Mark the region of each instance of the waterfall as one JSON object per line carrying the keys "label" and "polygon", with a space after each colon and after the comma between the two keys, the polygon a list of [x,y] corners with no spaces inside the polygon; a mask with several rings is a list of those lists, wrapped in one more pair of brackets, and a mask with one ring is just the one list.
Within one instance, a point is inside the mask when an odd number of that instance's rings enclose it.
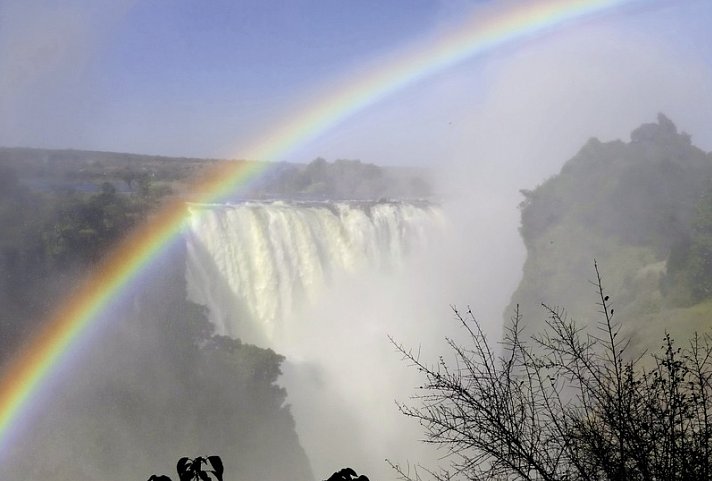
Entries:
{"label": "waterfall", "polygon": [[418,447],[419,429],[398,412],[393,400],[406,400],[417,382],[415,373],[403,366],[388,339],[389,334],[407,342],[434,337],[429,323],[435,319],[424,307],[432,293],[443,287],[443,280],[416,261],[419,257],[433,263],[432,250],[448,248],[434,238],[447,229],[441,209],[432,205],[397,202],[354,202],[294,203],[278,201],[272,202],[246,202],[234,205],[190,205],[186,243],[187,262],[186,275],[189,300],[209,307],[209,316],[219,333],[271,348],[287,357],[281,382],[287,388],[300,439],[312,463],[315,474],[324,476],[346,465],[377,479],[393,477],[383,458],[405,460],[424,457]]}
{"label": "waterfall", "polygon": [[189,300],[209,307],[211,320],[219,333],[263,345],[272,345],[288,317],[304,303],[313,303],[336,276],[365,271],[387,272],[402,265],[409,251],[422,248],[427,239],[427,233],[441,220],[437,207],[394,202],[366,203],[312,203],[296,204],[281,202],[247,202],[236,205],[191,205],[187,243],[187,283]]}

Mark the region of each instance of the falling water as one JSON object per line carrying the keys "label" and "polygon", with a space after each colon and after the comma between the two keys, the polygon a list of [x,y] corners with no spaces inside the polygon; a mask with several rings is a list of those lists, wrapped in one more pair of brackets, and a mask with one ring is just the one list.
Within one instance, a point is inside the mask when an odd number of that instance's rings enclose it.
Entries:
{"label": "falling water", "polygon": [[415,381],[400,363],[386,335],[398,332],[398,325],[415,322],[412,317],[395,314],[392,306],[406,297],[396,293],[410,264],[425,250],[445,224],[440,208],[430,205],[398,202],[320,203],[246,202],[235,205],[191,205],[187,244],[187,286],[190,300],[208,307],[217,332],[274,349],[287,357],[282,382],[287,388],[298,432],[317,475],[324,475],[347,464],[378,478],[388,472],[383,458],[403,455],[412,451],[403,439],[417,440],[418,431],[404,432],[406,420],[399,415],[393,401],[407,396]]}

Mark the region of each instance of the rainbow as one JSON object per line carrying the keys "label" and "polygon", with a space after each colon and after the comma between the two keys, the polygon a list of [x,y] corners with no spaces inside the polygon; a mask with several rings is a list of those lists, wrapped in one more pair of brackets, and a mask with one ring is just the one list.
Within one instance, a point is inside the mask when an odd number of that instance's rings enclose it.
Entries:
{"label": "rainbow", "polygon": [[[406,86],[473,56],[487,52],[504,44],[547,32],[577,20],[586,19],[640,0],[546,0],[513,2],[507,9],[481,13],[458,28],[431,38],[387,60],[356,80],[337,87],[335,91],[267,135],[248,150],[246,157],[263,160],[279,160],[287,153],[311,141],[342,120]],[[32,407],[41,401],[42,386],[48,383],[82,342],[115,300],[122,296],[172,240],[177,239],[184,226],[186,212],[183,204],[177,201],[162,208],[154,217],[131,234],[111,253],[95,274],[65,301],[43,327],[7,366],[0,381],[0,450],[5,451],[13,438],[31,425],[29,413]],[[270,167],[269,162],[233,162],[216,168],[193,188],[194,201],[203,202],[220,202],[229,193],[237,192],[265,173]]]}

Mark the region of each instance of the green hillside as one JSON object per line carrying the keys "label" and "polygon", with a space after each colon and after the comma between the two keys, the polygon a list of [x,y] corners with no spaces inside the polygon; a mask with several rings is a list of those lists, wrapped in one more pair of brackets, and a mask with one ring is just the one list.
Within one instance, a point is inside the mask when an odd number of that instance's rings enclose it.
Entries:
{"label": "green hillside", "polygon": [[521,232],[527,251],[522,280],[505,315],[510,316],[516,303],[520,305],[530,332],[538,332],[544,325],[545,319],[540,304],[565,307],[569,315],[584,323],[597,318],[593,263],[595,258],[600,267],[605,287],[612,297],[616,317],[641,348],[656,344],[665,330],[685,338],[693,331],[709,327],[712,311],[712,156],[692,145],[689,135],[679,131],[668,118],[660,113],[656,123],[644,124],[633,131],[629,142],[589,140],[577,154],[565,164],[559,173],[532,190],[523,190],[524,200],[521,204]]}

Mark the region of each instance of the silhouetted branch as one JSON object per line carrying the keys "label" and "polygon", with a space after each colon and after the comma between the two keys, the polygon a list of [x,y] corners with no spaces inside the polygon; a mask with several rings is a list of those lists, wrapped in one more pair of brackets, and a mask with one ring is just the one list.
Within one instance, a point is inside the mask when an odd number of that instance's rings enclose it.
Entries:
{"label": "silhouetted branch", "polygon": [[[687,349],[677,348],[670,336],[666,335],[659,355],[628,357],[629,340],[620,335],[620,325],[615,321],[611,298],[605,293],[598,265],[594,264],[596,275],[595,285],[601,317],[597,332],[592,333],[568,319],[563,309],[543,305],[548,315],[546,331],[528,340],[523,340],[519,308],[505,330],[499,357],[495,354],[479,323],[469,309],[465,315],[454,309],[457,320],[464,326],[469,340],[464,344],[448,340],[456,361],[448,365],[441,356],[435,365],[428,365],[410,350],[393,342],[405,359],[423,374],[425,381],[413,399],[414,405],[398,405],[405,415],[418,420],[425,430],[426,442],[445,448],[452,470],[447,472],[446,479],[461,476],[471,481],[496,479],[519,480],[708,480],[712,469],[712,423],[710,405],[712,394],[712,346],[709,338],[695,335]],[[421,481],[421,472],[438,481],[445,477],[422,469],[411,472],[391,464],[402,480]]]}

